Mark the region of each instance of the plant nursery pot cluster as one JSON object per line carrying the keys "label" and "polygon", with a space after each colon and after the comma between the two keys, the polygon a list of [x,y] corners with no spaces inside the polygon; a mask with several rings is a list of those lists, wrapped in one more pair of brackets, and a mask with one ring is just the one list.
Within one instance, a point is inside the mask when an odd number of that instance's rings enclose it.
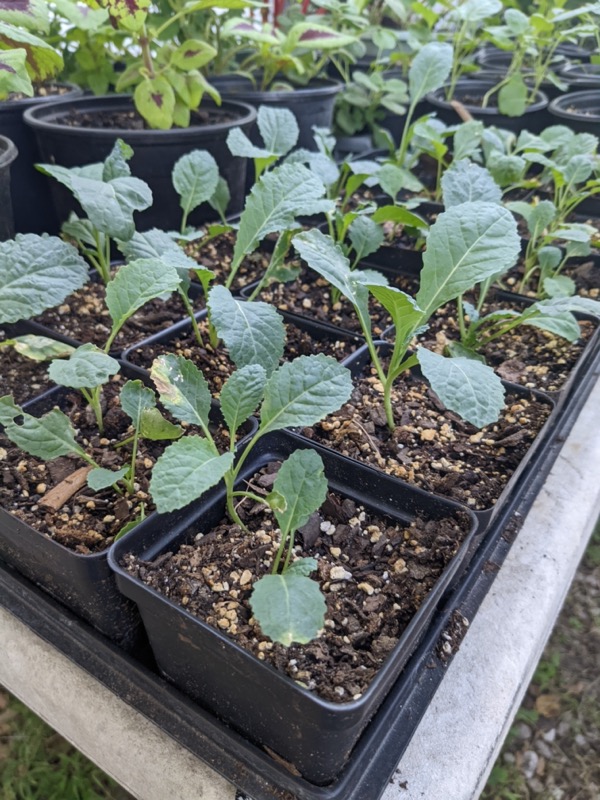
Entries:
{"label": "plant nursery pot cluster", "polygon": [[[582,244],[592,227],[568,214],[552,240],[554,216],[541,226],[558,270],[546,283],[526,267],[538,230],[529,219],[560,200],[537,162],[531,174],[496,184],[481,141],[453,164],[455,141],[440,155],[405,140],[417,119],[391,115],[386,123],[406,160],[380,173],[377,154],[366,153],[353,168],[316,149],[312,126],[330,128],[338,82],[322,76],[293,91],[257,91],[254,82],[236,73],[214,79],[222,104],[204,98],[188,127],[150,131],[128,95],[52,97],[0,102],[0,371],[6,388],[0,400],[0,584],[6,564],[112,643],[147,683],[181,693],[183,706],[208,719],[228,748],[253,752],[252,769],[266,779],[281,770],[324,800],[366,742],[376,720],[402,717],[409,729],[424,709],[388,708],[419,655],[448,664],[468,624],[447,611],[482,552],[512,538],[506,524],[530,501],[534,482],[548,469],[578,399],[588,391],[600,359],[599,258]],[[508,117],[483,102],[508,56],[488,51],[478,59],[491,78],[458,80],[454,98],[471,118],[515,134],[539,134],[555,121],[577,132],[599,133],[600,92],[593,89],[548,98],[542,91],[521,117]],[[153,206],[122,203],[132,220],[129,240],[108,232],[62,183],[33,171],[35,161],[67,168],[97,166],[118,200],[121,180],[142,179],[152,190]],[[318,589],[323,611],[308,635],[290,625],[284,636],[268,636],[256,593],[268,578]],[[171,176],[178,159],[197,149],[213,155],[231,196],[226,216],[209,192],[188,213]],[[441,68],[406,78],[411,92],[427,86],[410,106],[452,127],[461,121],[442,84],[451,67],[447,41],[422,46],[435,54]],[[565,48],[560,57],[582,61],[562,71],[571,87],[595,76],[588,49]],[[269,113],[289,107],[299,122],[300,136],[294,144]],[[285,490],[286,467],[297,454],[319,465],[295,478]],[[37,278],[48,297],[68,276],[68,288],[45,306],[31,288]],[[313,618],[300,601],[272,602],[272,612],[304,610],[304,625]],[[235,153],[249,147],[250,157],[232,157],[226,141],[232,128],[241,128]],[[39,230],[55,234],[73,211],[82,219],[58,237],[34,237]],[[37,276],[44,249],[65,260]],[[19,170],[41,180],[34,204]],[[478,225],[486,228],[461,258],[456,255]],[[594,191],[576,213],[598,214]],[[40,220],[23,221],[35,204]],[[309,499],[300,490],[321,481]],[[474,278],[468,288],[457,263]],[[296,796],[275,786],[274,796]]]}

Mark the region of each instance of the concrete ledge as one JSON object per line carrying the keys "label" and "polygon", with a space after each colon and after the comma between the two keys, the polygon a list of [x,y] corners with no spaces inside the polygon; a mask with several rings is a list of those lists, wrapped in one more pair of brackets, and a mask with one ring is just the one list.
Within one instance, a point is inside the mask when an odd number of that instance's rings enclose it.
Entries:
{"label": "concrete ledge", "polygon": [[[600,382],[596,384],[479,611],[383,797],[388,800],[475,800],[480,794],[548,638],[600,512]],[[0,608],[0,682],[140,800],[235,800],[234,787],[155,726],[6,611]]]}

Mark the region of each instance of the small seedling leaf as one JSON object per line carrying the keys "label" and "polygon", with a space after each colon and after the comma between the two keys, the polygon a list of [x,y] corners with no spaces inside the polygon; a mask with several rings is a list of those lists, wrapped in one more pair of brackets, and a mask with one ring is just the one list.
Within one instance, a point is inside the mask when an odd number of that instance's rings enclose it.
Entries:
{"label": "small seedling leaf", "polygon": [[448,409],[460,415],[464,419],[479,428],[497,421],[504,406],[504,389],[500,379],[491,368],[476,360],[465,358],[446,358],[422,347],[417,350],[419,362],[422,372],[441,401]]}
{"label": "small seedling leaf", "polygon": [[143,384],[141,380],[129,380],[123,386],[120,393],[120,401],[122,410],[129,416],[135,429],[139,431],[142,417],[144,411],[154,408],[156,404],[154,392]]}
{"label": "small seedling leaf", "polygon": [[315,581],[303,575],[288,572],[281,575],[265,575],[254,584],[250,602],[253,614],[258,621],[263,633],[271,639],[288,647],[294,642],[304,644],[315,638],[324,623],[326,608],[325,601],[318,585]]}
{"label": "small seedling leaf", "polygon": [[321,458],[314,450],[296,450],[284,461],[279,470],[273,486],[273,491],[285,499],[285,509],[274,508],[274,512],[280,528],[284,534],[295,531],[305,525],[312,513],[318,509],[326,499],[327,489],[327,480],[324,474],[324,466]]}
{"label": "small seedling leaf", "polygon": [[18,234],[14,239],[0,243],[0,323],[13,323],[23,319],[28,319],[64,301],[67,296],[84,285],[88,279],[88,267],[74,247],[56,237],[40,236],[33,234]]}
{"label": "small seedling leaf", "polygon": [[114,278],[108,284],[106,288],[106,303],[115,327],[120,326],[140,308],[149,301],[162,295],[176,291],[180,283],[180,278],[176,269],[166,264],[160,259],[148,258],[135,260],[121,267]]}
{"label": "small seedling leaf", "polygon": [[106,383],[110,377],[118,373],[120,369],[119,362],[92,344],[88,343],[77,348],[67,360],[54,360],[49,367],[48,374],[51,380],[60,385],[77,389],[92,389]]}
{"label": "small seedling leaf", "polygon": [[488,170],[467,160],[463,160],[458,162],[454,161],[451,168],[446,171],[441,181],[442,185],[443,201],[446,208],[468,202],[502,203],[502,191]]}
{"label": "small seedling leaf", "polygon": [[[74,454],[81,455],[84,451],[75,440],[75,431],[70,422],[69,418],[58,409],[54,409],[38,418],[28,414],[15,404],[12,396],[8,395],[0,398],[0,424],[4,426],[4,433],[11,441],[23,450],[33,456],[46,460]],[[14,422],[19,418],[20,422]]]}
{"label": "small seedling leaf", "polygon": [[262,399],[267,378],[267,374],[264,368],[258,364],[250,364],[234,372],[224,385],[221,391],[220,397],[221,411],[230,432],[235,433],[239,428],[254,412]]}
{"label": "small seedling leaf", "polygon": [[211,321],[218,335],[229,349],[230,357],[239,369],[253,363],[263,367],[270,375],[278,365],[283,353],[285,338],[285,330],[282,317],[273,306],[259,301],[250,303],[234,298],[229,290],[222,286],[215,286],[210,292],[207,303]]}
{"label": "small seedling leaf", "polygon": [[218,483],[233,464],[234,454],[229,452],[219,455],[210,442],[198,436],[193,435],[184,437],[170,445],[159,458],[154,467],[150,484],[150,492],[159,513],[165,513],[185,506],[202,495],[210,488]]}
{"label": "small seedling leaf", "polygon": [[167,410],[180,421],[207,427],[211,401],[211,394],[206,380],[195,364],[181,356],[166,354],[155,359],[151,368],[150,375],[159,393],[161,401]]}
{"label": "small seedling leaf", "polygon": [[350,372],[331,357],[320,354],[313,356],[302,356],[284,364],[271,375],[265,388],[265,395],[260,414],[262,432],[278,430],[290,426],[304,426],[313,425],[327,415],[337,410],[349,399],[352,389],[352,382]]}
{"label": "small seedling leaf", "polygon": [[173,185],[180,198],[180,206],[187,215],[198,207],[212,198],[218,186],[219,174],[217,163],[209,152],[201,150],[196,150],[182,156],[174,165],[172,175]]}
{"label": "small seedling leaf", "polygon": [[115,471],[99,467],[91,470],[87,477],[87,484],[93,491],[97,492],[107,488],[115,484],[120,480],[127,475],[129,467],[125,467]]}

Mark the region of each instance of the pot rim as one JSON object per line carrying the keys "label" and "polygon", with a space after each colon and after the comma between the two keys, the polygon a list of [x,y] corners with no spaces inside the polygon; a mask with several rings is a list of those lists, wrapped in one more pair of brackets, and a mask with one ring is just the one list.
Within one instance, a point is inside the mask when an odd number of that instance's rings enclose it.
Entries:
{"label": "pot rim", "polygon": [[600,110],[596,113],[592,114],[588,114],[582,113],[578,110],[571,111],[567,108],[570,104],[575,103],[584,108],[589,108],[589,103],[594,101],[599,109],[600,109],[600,88],[567,93],[554,99],[548,106],[548,111],[555,116],[567,119],[573,119],[590,122],[597,122],[600,118]]}
{"label": "pot rim", "polygon": [[[62,131],[71,136],[85,138],[91,135],[102,138],[113,139],[117,136],[129,140],[132,144],[151,135],[161,142],[178,141],[188,138],[196,138],[199,131],[215,134],[224,133],[234,127],[246,125],[254,122],[257,112],[253,107],[240,101],[226,100],[219,107],[240,113],[240,117],[233,121],[203,125],[191,125],[186,128],[172,128],[167,130],[153,129],[132,130],[120,128],[78,127],[65,125],[60,118],[72,110],[92,110],[96,108],[114,110],[121,110],[126,107],[133,108],[133,96],[111,94],[92,97],[84,96],[57,102],[50,105],[36,105],[26,110],[23,115],[24,122],[31,128],[48,132]],[[206,98],[202,103],[216,107],[216,103]]]}
{"label": "pot rim", "polygon": [[23,108],[26,110],[34,106],[41,105],[45,106],[67,100],[74,99],[74,96],[79,97],[83,96],[83,90],[75,84],[68,82],[57,81],[50,84],[54,86],[67,88],[69,91],[63,94],[26,97],[14,100],[7,99],[0,101],[0,114],[14,112],[15,108]]}
{"label": "pot rim", "polygon": [[13,141],[6,136],[0,135],[0,168],[6,168],[18,157],[19,152]]}
{"label": "pot rim", "polygon": [[[494,87],[495,84],[489,81],[477,80],[469,78],[457,81],[456,88],[462,88],[469,90],[485,89],[486,91]],[[445,84],[436,90],[427,94],[425,99],[432,105],[441,108],[451,108],[450,102],[441,95],[449,84]],[[521,116],[522,117],[528,114],[544,110],[548,105],[549,101],[547,96],[542,90],[537,90],[536,94],[537,100],[527,107]],[[469,104],[463,104],[465,109],[470,112],[474,112],[482,116],[492,116],[501,114],[497,106],[488,106],[484,108],[480,106]],[[454,98],[456,100],[456,92]]]}

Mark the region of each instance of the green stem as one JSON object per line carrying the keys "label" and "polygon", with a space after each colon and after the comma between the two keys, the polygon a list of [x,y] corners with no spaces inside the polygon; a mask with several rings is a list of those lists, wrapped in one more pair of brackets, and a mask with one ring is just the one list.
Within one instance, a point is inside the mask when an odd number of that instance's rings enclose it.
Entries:
{"label": "green stem", "polygon": [[94,413],[100,434],[104,431],[101,404],[101,387],[96,387],[92,389],[81,388],[81,392],[84,397],[92,409]]}
{"label": "green stem", "polygon": [[231,494],[232,497],[242,497],[254,500],[256,502],[266,505],[266,499],[263,495],[262,497],[252,492],[244,491],[233,491]]}
{"label": "green stem", "polygon": [[273,563],[273,566],[271,572],[273,574],[277,574],[279,567],[280,562],[283,554],[288,537],[288,533],[281,530],[281,539],[279,547]]}
{"label": "green stem", "polygon": [[129,477],[125,479],[126,490],[129,494],[133,494],[134,490],[134,484],[136,468],[136,463],[139,438],[139,432],[135,430],[133,438],[133,443],[131,459],[131,464],[129,473]]}
{"label": "green stem", "polygon": [[457,301],[458,311],[458,319],[461,342],[464,344],[467,338],[467,332],[464,315],[463,296],[459,296]]}
{"label": "green stem", "polygon": [[196,340],[202,348],[204,345],[203,340],[193,308],[186,291],[180,287],[179,292],[186,311],[189,315]]}

